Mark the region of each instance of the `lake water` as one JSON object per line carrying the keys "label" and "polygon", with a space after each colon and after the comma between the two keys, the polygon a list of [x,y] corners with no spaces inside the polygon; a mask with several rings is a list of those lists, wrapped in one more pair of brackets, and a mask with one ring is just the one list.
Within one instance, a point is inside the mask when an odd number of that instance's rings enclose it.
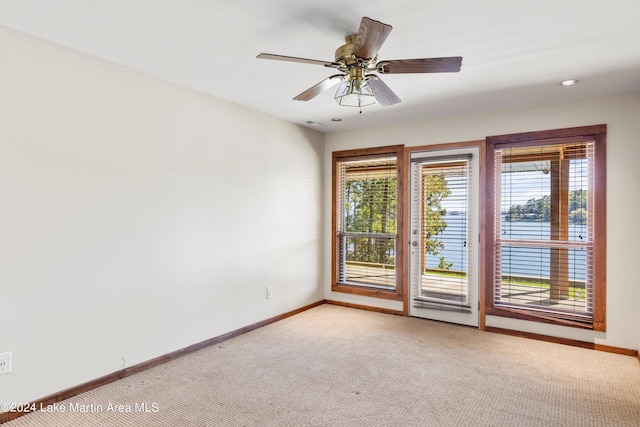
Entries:
{"label": "lake water", "polygon": [[[427,256],[427,268],[436,268],[440,261],[440,257],[444,256],[446,262],[454,264],[449,269],[466,271],[466,240],[465,217],[463,213],[444,216],[449,226],[437,236],[444,243],[444,249],[436,256]],[[503,273],[518,276],[549,277],[550,261],[550,250],[527,247],[512,247],[503,249],[502,253]],[[549,239],[550,233],[550,222],[517,221],[511,222],[503,220],[501,224],[502,237],[506,239]],[[586,250],[580,249],[573,249],[569,251],[568,271],[570,280],[586,280]],[[575,241],[586,240],[586,224],[569,224],[569,241]]]}

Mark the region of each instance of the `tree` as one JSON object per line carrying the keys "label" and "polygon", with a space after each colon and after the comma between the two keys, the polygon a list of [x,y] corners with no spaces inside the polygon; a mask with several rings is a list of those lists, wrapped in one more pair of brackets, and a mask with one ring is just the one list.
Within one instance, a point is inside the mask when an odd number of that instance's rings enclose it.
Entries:
{"label": "tree", "polygon": [[[397,182],[395,178],[373,177],[360,177],[356,179],[350,179],[346,182],[345,201],[345,231],[350,232],[367,233],[396,234],[396,219],[397,207],[396,194]],[[347,260],[385,264],[395,264],[394,248],[394,239],[367,237],[349,238],[350,252]]]}
{"label": "tree", "polygon": [[[424,203],[423,210],[423,219],[425,250],[425,254],[437,256],[444,247],[444,243],[436,237],[447,228],[447,223],[443,218],[446,214],[446,209],[442,207],[441,202],[451,194],[444,175],[428,175],[423,178],[423,187],[424,191],[423,196]],[[453,265],[445,261],[444,257],[440,257],[439,269],[448,269]]]}
{"label": "tree", "polygon": [[[540,198],[531,198],[524,204],[511,205],[505,216],[505,220],[509,221],[530,220],[544,221],[546,222],[550,221],[551,215],[551,204],[549,195],[545,195]],[[587,198],[587,191],[582,189],[578,189],[569,192],[569,218],[570,222],[582,222],[586,221],[586,217],[583,211],[586,212]]]}
{"label": "tree", "polygon": [[575,223],[581,224],[585,224],[587,220],[587,210],[584,208],[579,208],[570,212],[569,217],[570,222]]}
{"label": "tree", "polygon": [[586,209],[587,205],[587,191],[582,189],[578,189],[570,192],[569,199],[569,211],[571,212],[575,211],[579,209]]}
{"label": "tree", "polygon": [[453,265],[453,263],[450,263],[446,261],[444,256],[443,256],[439,258],[439,263],[436,268],[442,270],[449,270]]}
{"label": "tree", "polygon": [[[345,232],[368,233],[396,234],[397,215],[396,196],[397,182],[395,178],[377,177],[373,176],[347,179],[345,191]],[[441,205],[442,200],[449,196],[451,192],[443,175],[429,175],[424,178],[424,206],[425,252],[431,255],[439,255],[444,245],[437,237],[447,226],[447,222],[443,219],[447,211]],[[347,261],[368,262],[382,264],[395,264],[395,248],[393,239],[366,237],[350,237],[347,243],[349,247]],[[448,269],[453,265],[445,261],[444,257],[440,257],[439,269]]]}

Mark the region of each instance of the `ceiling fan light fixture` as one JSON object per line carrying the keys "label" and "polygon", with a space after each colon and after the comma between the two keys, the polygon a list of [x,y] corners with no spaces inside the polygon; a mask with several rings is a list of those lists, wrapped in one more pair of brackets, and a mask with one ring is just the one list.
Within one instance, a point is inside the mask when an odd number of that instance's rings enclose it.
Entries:
{"label": "ceiling fan light fixture", "polygon": [[342,106],[358,107],[359,108],[370,105],[375,104],[375,98],[373,88],[368,83],[365,77],[363,69],[356,67],[349,70],[349,77],[347,81],[343,81],[338,88],[335,95],[335,98],[338,104]]}
{"label": "ceiling fan light fixture", "polygon": [[373,91],[370,85],[364,80],[353,79],[342,83],[339,87],[335,95],[335,98],[338,104],[342,106],[358,107],[362,107],[375,104],[375,99]]}

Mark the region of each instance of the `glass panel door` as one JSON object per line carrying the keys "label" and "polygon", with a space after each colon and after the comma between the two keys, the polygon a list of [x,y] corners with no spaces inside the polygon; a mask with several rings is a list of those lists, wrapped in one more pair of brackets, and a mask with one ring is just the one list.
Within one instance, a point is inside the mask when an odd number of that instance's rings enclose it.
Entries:
{"label": "glass panel door", "polygon": [[470,148],[411,153],[411,216],[410,239],[410,315],[474,326],[478,326],[478,219],[479,215],[478,196],[479,171],[478,164],[479,149],[475,147]]}

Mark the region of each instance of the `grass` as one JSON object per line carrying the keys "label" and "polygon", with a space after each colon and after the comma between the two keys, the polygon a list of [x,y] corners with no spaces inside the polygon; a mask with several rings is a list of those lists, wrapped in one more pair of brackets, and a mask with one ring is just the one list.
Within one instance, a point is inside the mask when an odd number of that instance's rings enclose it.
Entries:
{"label": "grass", "polygon": [[450,277],[464,278],[468,275],[464,272],[460,271],[449,270],[435,269],[427,269],[426,272],[427,274],[439,276]]}
{"label": "grass", "polygon": [[[510,276],[508,281],[503,281],[503,283],[523,286],[543,288],[544,289],[550,289],[550,284],[542,282],[538,279],[534,278],[518,277]],[[466,278],[468,273],[455,270],[427,269],[425,273],[432,275],[444,277]],[[573,287],[569,286],[569,298],[574,300],[585,301],[586,299],[586,293],[584,287]],[[352,262],[348,262],[351,264],[359,265],[377,268],[382,268],[383,266],[379,264]],[[385,268],[393,268],[396,266],[390,265]]]}
{"label": "grass", "polygon": [[[546,289],[550,289],[550,284],[541,282],[535,279],[520,278],[514,279],[512,276],[509,281],[504,283],[525,286],[542,288]],[[571,299],[584,301],[586,298],[586,293],[584,288],[580,287],[569,287],[569,298]]]}
{"label": "grass", "polygon": [[[505,283],[523,286],[536,287],[546,289],[550,289],[550,284],[542,282],[538,279],[532,278],[531,279],[522,277],[515,278],[511,277],[509,281]],[[431,269],[427,269],[426,272],[431,275],[446,277],[466,278],[467,274],[465,272],[449,270]],[[586,300],[586,293],[584,287],[569,287],[569,298],[572,299],[582,301]]]}

